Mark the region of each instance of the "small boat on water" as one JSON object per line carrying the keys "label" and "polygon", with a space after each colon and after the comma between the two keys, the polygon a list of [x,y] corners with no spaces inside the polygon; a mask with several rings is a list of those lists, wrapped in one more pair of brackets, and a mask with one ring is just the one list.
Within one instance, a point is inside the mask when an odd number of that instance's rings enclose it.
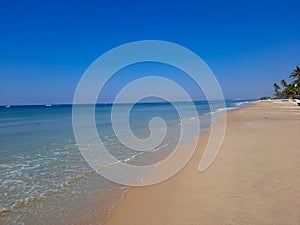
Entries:
{"label": "small boat on water", "polygon": [[5,108],[10,108],[11,106],[10,105],[6,105]]}
{"label": "small boat on water", "polygon": [[53,105],[49,104],[46,104],[46,107],[51,107]]}

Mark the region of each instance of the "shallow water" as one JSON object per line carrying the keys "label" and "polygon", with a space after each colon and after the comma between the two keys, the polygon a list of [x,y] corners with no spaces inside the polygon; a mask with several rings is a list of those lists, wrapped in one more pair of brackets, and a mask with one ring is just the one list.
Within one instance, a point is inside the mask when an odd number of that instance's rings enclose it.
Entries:
{"label": "shallow water", "polygon": [[[101,224],[110,214],[114,207],[122,198],[128,187],[107,180],[96,173],[83,158],[79,150],[73,135],[72,120],[72,106],[68,105],[50,107],[40,106],[14,106],[10,108],[0,107],[0,196],[1,200],[0,207],[0,224],[79,224],[83,222],[93,224]],[[132,131],[138,138],[147,138],[150,134],[148,124],[152,117],[160,117],[164,119],[167,125],[167,133],[162,143],[153,151],[147,153],[132,150],[123,145],[114,134],[110,119],[111,105],[97,105],[95,112],[96,116],[95,120],[99,136],[111,153],[120,161],[135,165],[146,165],[155,163],[169,155],[177,144],[180,134],[180,127],[182,120],[188,120],[192,122],[199,118],[201,129],[209,127],[211,122],[211,115],[209,106],[207,102],[196,102],[197,116],[181,118],[171,104],[163,103],[145,103],[135,105],[131,112],[129,120]],[[231,109],[248,105],[239,103],[242,101],[227,101],[225,106]],[[213,108],[214,113],[222,112],[217,101]],[[186,141],[191,141],[197,136],[206,133],[202,131],[195,136],[191,135]],[[183,108],[186,103],[180,103]],[[120,112],[120,122],[122,114]]]}

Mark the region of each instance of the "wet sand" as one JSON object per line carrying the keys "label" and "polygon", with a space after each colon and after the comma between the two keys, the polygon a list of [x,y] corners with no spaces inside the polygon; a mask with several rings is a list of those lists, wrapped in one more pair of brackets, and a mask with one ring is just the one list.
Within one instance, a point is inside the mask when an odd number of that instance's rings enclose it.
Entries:
{"label": "wet sand", "polygon": [[211,166],[205,171],[200,173],[198,170],[199,162],[208,139],[207,135],[199,138],[197,148],[192,158],[180,172],[166,181],[161,183],[145,187],[132,187],[125,197],[115,209],[112,215],[104,225],[223,225],[227,224],[246,225],[279,225],[300,224],[300,107],[289,103],[277,103],[261,102],[253,106],[234,111],[228,114],[228,121],[226,133],[219,155]]}

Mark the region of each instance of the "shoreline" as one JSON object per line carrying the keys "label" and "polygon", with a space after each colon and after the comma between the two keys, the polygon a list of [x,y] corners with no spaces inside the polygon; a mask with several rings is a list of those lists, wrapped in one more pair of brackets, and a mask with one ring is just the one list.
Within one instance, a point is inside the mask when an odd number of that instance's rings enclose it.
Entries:
{"label": "shoreline", "polygon": [[[200,136],[197,141],[197,148],[192,157],[182,170],[164,182],[144,187],[131,187],[124,197],[114,209],[110,217],[103,224],[108,225],[127,225],[141,224],[145,225],[170,224],[270,224],[295,224],[300,222],[300,214],[295,212],[300,211],[300,204],[296,201],[289,204],[271,191],[272,197],[265,200],[276,201],[267,208],[260,208],[264,213],[257,213],[254,206],[262,205],[264,201],[258,198],[261,192],[269,193],[266,189],[272,182],[268,185],[259,185],[258,183],[270,178],[267,174],[272,173],[278,181],[282,178],[274,172],[281,158],[276,158],[270,154],[272,160],[265,169],[269,172],[260,174],[256,166],[263,171],[264,164],[254,162],[255,156],[265,148],[272,153],[280,154],[278,150],[282,144],[279,139],[273,139],[277,144],[270,145],[265,139],[277,135],[296,139],[299,135],[300,120],[300,109],[287,104],[256,102],[255,105],[230,111],[227,115],[228,127],[222,147],[215,161],[206,171],[200,173],[198,169],[199,161],[210,135]],[[288,181],[292,183],[295,193],[286,192],[287,198],[299,199],[300,195],[296,188],[300,185],[296,178],[300,176],[299,170],[294,170]],[[290,147],[290,153],[293,157],[283,159],[295,162],[288,166],[300,165],[300,159],[295,149],[300,149],[300,144],[295,142],[289,142],[286,147]],[[274,127],[280,122],[280,129],[270,129],[270,125],[266,126],[267,132],[259,126],[264,125],[265,121],[272,122]],[[265,215],[273,211],[284,212],[293,207],[290,212],[279,213],[272,217]],[[281,182],[277,182],[276,190],[281,191],[287,187]],[[255,177],[255,172],[264,178],[262,180]],[[283,133],[279,131],[283,129],[292,131]],[[263,162],[269,157],[263,154]],[[233,149],[241,151],[235,155]],[[249,174],[249,180],[245,179]],[[254,128],[255,132],[250,132]],[[232,140],[236,140],[234,145]],[[179,147],[185,148],[185,145]],[[249,205],[244,203],[248,201]]]}

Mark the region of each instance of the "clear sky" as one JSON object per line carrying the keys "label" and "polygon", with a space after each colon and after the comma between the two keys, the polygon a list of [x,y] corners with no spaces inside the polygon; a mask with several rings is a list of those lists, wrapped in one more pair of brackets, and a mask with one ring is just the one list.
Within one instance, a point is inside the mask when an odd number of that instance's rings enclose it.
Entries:
{"label": "clear sky", "polygon": [[[257,0],[247,1],[188,1],[166,1],[160,0],[142,1],[116,1],[112,0],[102,1],[27,1],[1,0],[0,8],[0,104],[32,104],[71,103],[76,86],[87,67],[99,56],[112,48],[125,43],[140,40],[154,39],[174,42],[189,48],[197,54],[205,61],[215,74],[220,83],[226,98],[254,98],[273,94],[273,82],[279,82],[283,77],[288,81],[288,75],[296,65],[300,65],[300,0],[271,1]],[[105,102],[110,100],[108,94],[105,98]]]}

